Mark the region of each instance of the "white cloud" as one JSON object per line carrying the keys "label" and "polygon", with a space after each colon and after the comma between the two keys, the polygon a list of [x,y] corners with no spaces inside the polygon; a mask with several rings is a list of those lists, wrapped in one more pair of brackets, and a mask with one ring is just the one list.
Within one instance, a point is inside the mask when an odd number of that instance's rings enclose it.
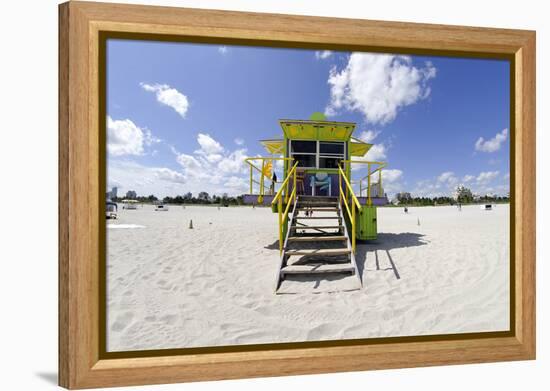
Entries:
{"label": "white cloud", "polygon": [[244,160],[247,156],[244,148],[231,151],[227,149],[211,136],[200,132],[197,136],[197,142],[200,147],[191,154],[181,153],[172,148],[177,160],[181,167],[190,191],[195,192],[202,191],[206,191],[212,194],[226,192],[230,194],[241,194],[245,192],[248,187],[248,181],[244,176],[247,172],[247,166]]}
{"label": "white cloud", "polygon": [[399,109],[412,104],[429,96],[430,92],[428,81],[436,76],[436,68],[428,61],[423,68],[413,67],[411,57],[384,54],[352,53],[349,58],[347,66],[339,71],[335,66],[330,72],[328,83],[331,89],[331,100],[325,111],[326,115],[334,115],[341,109],[361,112],[367,122],[385,124],[394,120]]}
{"label": "white cloud", "polygon": [[166,168],[154,168],[153,171],[158,178],[166,181],[178,183],[182,184],[186,182],[185,177],[184,175],[176,171]]}
{"label": "white cloud", "polygon": [[143,195],[154,194],[158,197],[181,195],[191,191],[195,195],[202,191],[207,191],[210,195],[227,193],[231,195],[239,195],[245,193],[248,188],[247,164],[243,161],[247,157],[245,148],[229,150],[207,133],[198,133],[196,140],[198,147],[193,153],[181,153],[172,146],[170,147],[181,169],[175,170],[165,167],[147,167],[133,161],[110,159],[108,163],[108,182],[110,186],[117,184],[121,191],[134,190]]}
{"label": "white cloud", "polygon": [[376,137],[380,134],[380,131],[370,130],[365,130],[367,131],[363,131],[358,135],[358,139],[359,139],[364,142],[368,143],[372,143]]}
{"label": "white cloud", "polygon": [[485,172],[481,172],[476,179],[478,183],[484,184],[489,182],[493,180],[498,177],[499,173],[499,171],[489,171]]}
{"label": "white cloud", "polygon": [[508,171],[507,173],[503,175],[503,179],[507,180],[510,179],[510,174]]}
{"label": "white cloud", "polygon": [[472,175],[465,175],[462,180],[464,183],[468,183],[475,179],[476,177]]}
{"label": "white cloud", "polygon": [[109,116],[107,118],[107,147],[108,151],[112,156],[133,155],[140,155],[144,154],[144,147],[160,141],[161,140],[154,137],[149,130],[138,127],[131,119],[114,120]]}
{"label": "white cloud", "polygon": [[223,146],[209,135],[205,134],[199,133],[196,141],[200,144],[200,149],[196,150],[195,153],[205,159],[209,162],[214,163],[222,160],[224,150]]}
{"label": "white cloud", "polygon": [[444,172],[438,176],[437,181],[443,184],[452,185],[457,184],[458,180],[454,173],[450,171],[446,171],[448,172]]}
{"label": "white cloud", "polygon": [[185,174],[190,177],[199,178],[205,174],[202,171],[203,165],[198,159],[191,155],[182,153],[177,155],[176,160],[181,166]]}
{"label": "white cloud", "polygon": [[475,144],[475,150],[483,152],[490,152],[489,153],[498,151],[503,143],[507,140],[508,133],[508,129],[506,128],[501,131],[501,132],[496,134],[493,138],[486,140],[482,137],[477,140]]}
{"label": "white cloud", "polygon": [[403,175],[403,171],[398,169],[383,169],[382,172],[382,179],[383,183],[394,183],[401,179]]}
{"label": "white cloud", "polygon": [[231,176],[224,184],[224,186],[237,190],[244,192],[249,186],[249,184],[245,179],[241,177]]}
{"label": "white cloud", "polygon": [[239,138],[235,138],[234,141],[234,143],[240,146],[243,145],[244,145],[244,141],[243,139],[238,137]]}
{"label": "white cloud", "polygon": [[380,161],[385,159],[387,155],[386,154],[386,148],[384,144],[380,143],[381,144],[376,144],[372,146],[365,156],[366,161],[367,160],[374,161]]}
{"label": "white cloud", "polygon": [[218,154],[223,153],[224,149],[221,144],[214,139],[208,134],[199,133],[197,138],[197,142],[198,142],[203,152],[208,155],[213,154]]}
{"label": "white cloud", "polygon": [[189,106],[188,98],[183,94],[176,89],[169,86],[165,84],[156,84],[152,85],[144,83],[140,83],[140,86],[146,91],[155,93],[157,101],[174,109],[181,117],[185,118],[186,114],[188,110]]}
{"label": "white cloud", "polygon": [[486,194],[492,192],[497,192],[498,194],[505,195],[509,188],[509,184],[494,184],[494,180],[499,177],[499,171],[492,171],[482,172],[477,175],[464,175],[461,180],[451,171],[447,171],[436,177],[431,179],[422,180],[417,182],[415,188],[411,190],[411,195],[420,197],[425,196],[432,197],[451,196],[456,188],[457,184],[467,184],[467,187],[471,189],[474,194]]}
{"label": "white cloud", "polygon": [[410,192],[413,197],[436,197],[441,196],[450,195],[450,190],[442,191],[441,188],[441,183],[438,182],[436,177],[435,184],[431,179],[426,180],[422,180],[417,182],[415,188],[412,190]]}
{"label": "white cloud", "polygon": [[246,173],[246,168],[244,160],[247,156],[246,155],[246,149],[240,149],[235,151],[221,159],[217,166],[220,171],[226,174],[231,174]]}
{"label": "white cloud", "polygon": [[229,50],[227,46],[219,46],[218,48],[218,52],[223,55],[225,55]]}
{"label": "white cloud", "polygon": [[109,159],[107,168],[108,176],[108,186],[116,185],[119,189],[119,194],[124,195],[127,190],[135,190],[140,195],[145,196],[153,194],[161,198],[168,195],[173,196],[184,193],[186,188],[184,175],[180,172],[164,167],[147,167],[131,160]]}
{"label": "white cloud", "polygon": [[[388,196],[391,199],[397,192],[402,191],[404,186],[402,182],[403,176],[403,171],[399,169],[382,169],[382,178],[383,190]],[[378,182],[378,174],[376,173],[371,180],[374,182]]]}
{"label": "white cloud", "polygon": [[[382,143],[373,145],[365,155],[361,157],[353,157],[353,161],[361,161],[365,162],[372,161],[376,162],[383,161],[387,157],[386,153],[386,149],[385,144]],[[367,164],[362,164],[352,164],[352,170],[354,171],[363,170],[368,168]]]}
{"label": "white cloud", "polygon": [[315,54],[316,59],[326,59],[332,56],[333,52],[329,50],[325,50],[321,51],[316,51]]}
{"label": "white cloud", "polygon": [[285,169],[284,168],[284,160],[278,160],[276,161],[275,162],[275,167],[281,170]]}
{"label": "white cloud", "polygon": [[[358,161],[382,161],[386,159],[387,155],[387,146],[383,143],[373,144],[365,156],[361,157],[354,157],[353,160]],[[374,139],[380,134],[380,131],[372,130],[367,130],[361,132],[357,137],[362,141],[368,143],[373,143]],[[364,164],[363,164],[352,165],[352,170],[360,170],[368,167]]]}
{"label": "white cloud", "polygon": [[417,181],[414,189],[410,190],[413,197],[431,197],[450,196],[460,181],[453,171],[446,171],[434,178]]}

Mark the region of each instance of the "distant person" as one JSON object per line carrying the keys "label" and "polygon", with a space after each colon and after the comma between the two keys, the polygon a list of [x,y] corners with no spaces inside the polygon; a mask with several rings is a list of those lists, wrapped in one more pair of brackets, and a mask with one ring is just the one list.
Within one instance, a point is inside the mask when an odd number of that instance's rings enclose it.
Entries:
{"label": "distant person", "polygon": [[461,211],[461,205],[459,202],[457,205],[459,211]]}
{"label": "distant person", "polygon": [[405,206],[404,209],[404,213],[408,214],[408,207]]}
{"label": "distant person", "polygon": [[277,181],[277,177],[275,171],[273,173],[271,186],[270,187],[270,191],[272,195],[275,193],[275,184]]}

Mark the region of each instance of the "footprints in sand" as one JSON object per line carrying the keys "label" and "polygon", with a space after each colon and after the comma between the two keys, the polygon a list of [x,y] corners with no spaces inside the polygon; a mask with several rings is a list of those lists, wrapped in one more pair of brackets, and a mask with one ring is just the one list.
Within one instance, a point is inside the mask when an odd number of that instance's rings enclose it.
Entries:
{"label": "footprints in sand", "polygon": [[172,325],[176,324],[179,317],[177,314],[169,314],[162,316],[160,319],[160,321],[168,325]]}
{"label": "footprints in sand", "polygon": [[158,287],[163,290],[171,290],[173,286],[173,284],[168,281],[164,279],[158,279],[156,283],[157,287]]}
{"label": "footprints in sand", "polygon": [[[177,324],[180,318],[180,315],[176,313],[171,313],[160,316],[154,315],[155,314],[145,316],[143,319],[146,323],[153,324],[157,327],[168,326],[173,326]],[[127,311],[123,313],[118,315],[115,320],[111,325],[110,330],[114,332],[119,333],[127,330],[132,323],[137,317],[133,311]]]}
{"label": "footprints in sand", "polygon": [[168,274],[172,273],[173,269],[173,267],[171,266],[167,266],[162,269],[162,273],[167,274]]}
{"label": "footprints in sand", "polygon": [[168,325],[171,326],[176,324],[180,318],[179,314],[174,313],[170,313],[159,317],[159,316],[153,314],[144,317],[145,322],[152,324],[155,324],[156,327],[164,325]]}
{"label": "footprints in sand", "polygon": [[307,332],[307,340],[323,340],[336,338],[340,338],[342,331],[342,324],[338,323],[325,323],[314,327]]}
{"label": "footprints in sand", "polygon": [[142,280],[146,281],[150,280],[156,276],[157,274],[157,272],[149,272],[151,273],[143,274],[141,277]]}
{"label": "footprints in sand", "polygon": [[124,330],[124,329],[128,327],[134,317],[134,313],[129,311],[130,312],[125,312],[117,316],[115,320],[111,326],[111,331],[116,332],[120,332]]}

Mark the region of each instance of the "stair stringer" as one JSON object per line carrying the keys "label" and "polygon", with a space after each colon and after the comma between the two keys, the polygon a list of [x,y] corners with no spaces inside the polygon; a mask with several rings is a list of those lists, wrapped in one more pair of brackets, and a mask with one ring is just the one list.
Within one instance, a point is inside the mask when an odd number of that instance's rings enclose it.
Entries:
{"label": "stair stringer", "polygon": [[363,287],[362,283],[362,279],[359,273],[355,257],[355,254],[352,248],[350,235],[347,226],[346,220],[344,217],[342,206],[340,202],[338,204],[339,214],[342,219],[342,226],[344,231],[344,235],[347,239],[346,241],[347,249],[350,250],[350,261],[355,271],[354,273],[357,277],[361,288]]}
{"label": "stair stringer", "polygon": [[294,203],[290,220],[290,225],[287,221],[287,230],[284,241],[283,246],[283,251],[280,258],[280,262],[277,271],[276,279],[274,288],[275,294],[279,287],[281,279],[281,269],[285,266],[287,255],[286,255],[288,240],[291,231],[292,223],[295,219],[295,215],[298,202],[298,195],[294,201]]}

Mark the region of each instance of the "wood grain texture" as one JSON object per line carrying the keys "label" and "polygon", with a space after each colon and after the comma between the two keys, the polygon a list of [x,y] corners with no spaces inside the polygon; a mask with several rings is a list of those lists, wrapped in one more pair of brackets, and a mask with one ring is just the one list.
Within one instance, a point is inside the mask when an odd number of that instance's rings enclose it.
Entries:
{"label": "wood grain texture", "polygon": [[58,112],[59,120],[59,131],[58,148],[59,152],[58,201],[58,224],[59,228],[58,243],[58,250],[59,264],[58,268],[59,294],[60,299],[58,303],[59,323],[59,332],[58,336],[59,344],[59,364],[59,384],[70,384],[68,377],[70,372],[69,359],[70,355],[69,346],[69,313],[68,302],[69,292],[68,285],[69,253],[68,249],[69,243],[69,197],[68,182],[69,172],[68,165],[69,161],[68,157],[69,145],[68,139],[69,127],[68,121],[69,117],[68,109],[69,95],[68,88],[69,84],[68,69],[69,60],[68,39],[68,16],[69,6],[64,6],[59,8],[59,104]]}
{"label": "wood grain texture", "polygon": [[[535,358],[535,34],[530,31],[311,17],[81,2],[68,2],[59,7],[59,349],[59,383],[66,388],[84,388],[314,373],[530,359]],[[220,353],[191,354],[157,357],[100,359],[100,338],[101,316],[99,303],[100,271],[100,235],[104,235],[104,221],[100,212],[102,171],[105,145],[100,132],[101,89],[99,83],[100,31],[142,39],[154,39],[333,49],[384,51],[409,53],[509,58],[515,66],[512,89],[514,106],[512,128],[514,169],[511,173],[514,223],[513,232],[515,324],[515,336],[423,342],[407,342],[349,346],[317,347]]]}
{"label": "wood grain texture", "polygon": [[535,300],[536,284],[535,274],[536,270],[536,135],[535,129],[536,107],[536,45],[534,33],[526,43],[515,55],[517,67],[516,74],[516,130],[515,134],[516,140],[516,173],[521,173],[516,179],[514,193],[521,196],[515,204],[516,210],[516,222],[521,223],[515,227],[516,243],[516,334],[531,358],[535,359],[536,343]]}

